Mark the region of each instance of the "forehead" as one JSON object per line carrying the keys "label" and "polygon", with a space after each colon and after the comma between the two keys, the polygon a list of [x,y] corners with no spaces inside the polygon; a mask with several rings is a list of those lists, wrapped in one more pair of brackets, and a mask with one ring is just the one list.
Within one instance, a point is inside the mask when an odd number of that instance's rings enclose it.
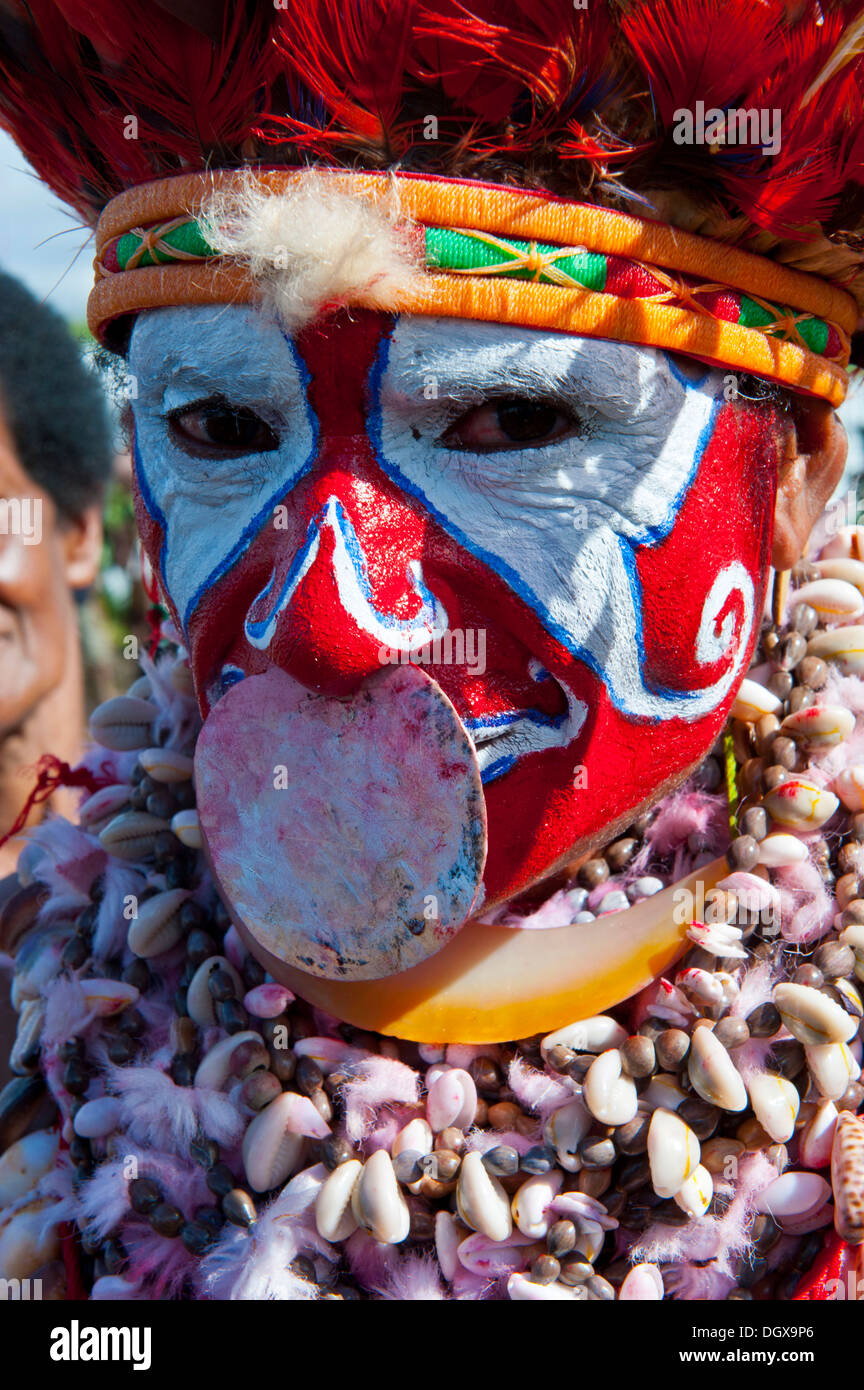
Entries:
{"label": "forehead", "polygon": [[[477,389],[516,394],[546,394],[577,389],[589,405],[596,402],[608,416],[638,410],[662,415],[680,395],[683,383],[699,383],[707,374],[701,365],[672,360],[656,349],[516,326],[451,319],[400,316],[387,345],[387,386],[393,391],[426,399],[447,394],[452,383],[476,383]],[[303,370],[292,341],[273,316],[251,306],[205,306],[144,311],[136,322],[130,346],[130,369],[140,393],[174,384],[261,393],[280,381],[283,388],[300,387]],[[330,349],[339,352],[341,334],[335,325],[330,334]],[[346,353],[351,349],[350,335],[344,334]]]}

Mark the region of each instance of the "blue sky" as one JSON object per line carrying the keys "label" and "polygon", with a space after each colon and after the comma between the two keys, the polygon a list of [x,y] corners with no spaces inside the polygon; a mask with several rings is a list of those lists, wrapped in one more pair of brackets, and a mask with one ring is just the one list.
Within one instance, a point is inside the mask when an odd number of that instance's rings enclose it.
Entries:
{"label": "blue sky", "polygon": [[89,233],[61,203],[38,181],[9,137],[0,131],[0,268],[22,280],[41,299],[45,299],[67,318],[77,321],[84,320],[87,295],[92,281],[92,250],[88,244]]}

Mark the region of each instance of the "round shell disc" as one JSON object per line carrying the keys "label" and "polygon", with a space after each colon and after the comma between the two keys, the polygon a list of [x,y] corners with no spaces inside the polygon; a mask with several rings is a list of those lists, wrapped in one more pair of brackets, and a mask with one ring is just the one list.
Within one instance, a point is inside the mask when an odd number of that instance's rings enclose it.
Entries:
{"label": "round shell disc", "polygon": [[455,709],[438,685],[414,666],[388,667],[352,696],[333,698],[313,693],[276,667],[230,687],[206,720],[194,756],[199,820],[215,876],[230,909],[264,949],[298,970],[329,979],[370,980],[405,971],[439,951],[465,923],[479,892],[486,855],[486,818],[480,773],[473,747]]}

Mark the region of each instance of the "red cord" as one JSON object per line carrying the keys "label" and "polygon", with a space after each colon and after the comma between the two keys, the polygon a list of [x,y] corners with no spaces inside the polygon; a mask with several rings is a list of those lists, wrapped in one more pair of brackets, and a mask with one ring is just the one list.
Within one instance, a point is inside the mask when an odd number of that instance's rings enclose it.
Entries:
{"label": "red cord", "polygon": [[51,754],[45,754],[39,760],[34,769],[37,775],[36,781],[13,825],[0,839],[0,849],[24,828],[33,807],[45,801],[60,787],[83,788],[93,794],[102,787],[110,784],[112,776],[103,772],[101,777],[82,766],[73,769],[69,764]]}

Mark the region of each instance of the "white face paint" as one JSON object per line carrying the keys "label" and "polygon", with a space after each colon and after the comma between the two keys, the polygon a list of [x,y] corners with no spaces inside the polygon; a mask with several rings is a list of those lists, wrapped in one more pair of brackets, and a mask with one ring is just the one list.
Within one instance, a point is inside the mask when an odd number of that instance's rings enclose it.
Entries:
{"label": "white face paint", "polygon": [[[600,675],[615,706],[627,716],[696,718],[717,707],[736,680],[754,615],[754,585],[744,566],[735,562],[717,575],[703,612],[694,655],[701,665],[717,663],[737,640],[737,657],[720,678],[700,689],[670,692],[648,688],[644,679],[641,601],[633,547],[658,544],[670,530],[698,467],[722,400],[722,374],[701,369],[689,377],[657,350],[493,324],[409,318],[399,320],[371,375],[368,431],[378,464],[398,488],[419,499],[447,534],[501,577],[563,646]],[[166,587],[185,625],[199,600],[241,557],[277,505],[315,464],[318,426],[306,397],[306,367],[280,326],[252,308],[158,310],[141,315],[132,337],[130,368],[139,383],[135,411],[142,497],[164,533],[163,568]],[[419,566],[412,572],[416,591],[425,600],[421,620],[399,625],[377,613],[364,590],[362,547],[351,545],[350,518],[340,518],[334,500],[308,538],[308,569],[323,525],[334,531],[340,600],[359,626],[394,647],[412,651],[446,625],[446,612],[425,587]],[[547,403],[576,418],[574,430],[554,442],[479,453],[447,448],[440,441],[455,421],[486,401],[516,396]],[[169,426],[169,414],[214,396],[258,414],[278,436],[278,447],[246,457],[194,459],[178,445]],[[305,571],[301,553],[281,590],[266,586],[245,633],[251,645],[264,650]],[[735,618],[718,619],[733,593],[744,613],[735,639]]]}

